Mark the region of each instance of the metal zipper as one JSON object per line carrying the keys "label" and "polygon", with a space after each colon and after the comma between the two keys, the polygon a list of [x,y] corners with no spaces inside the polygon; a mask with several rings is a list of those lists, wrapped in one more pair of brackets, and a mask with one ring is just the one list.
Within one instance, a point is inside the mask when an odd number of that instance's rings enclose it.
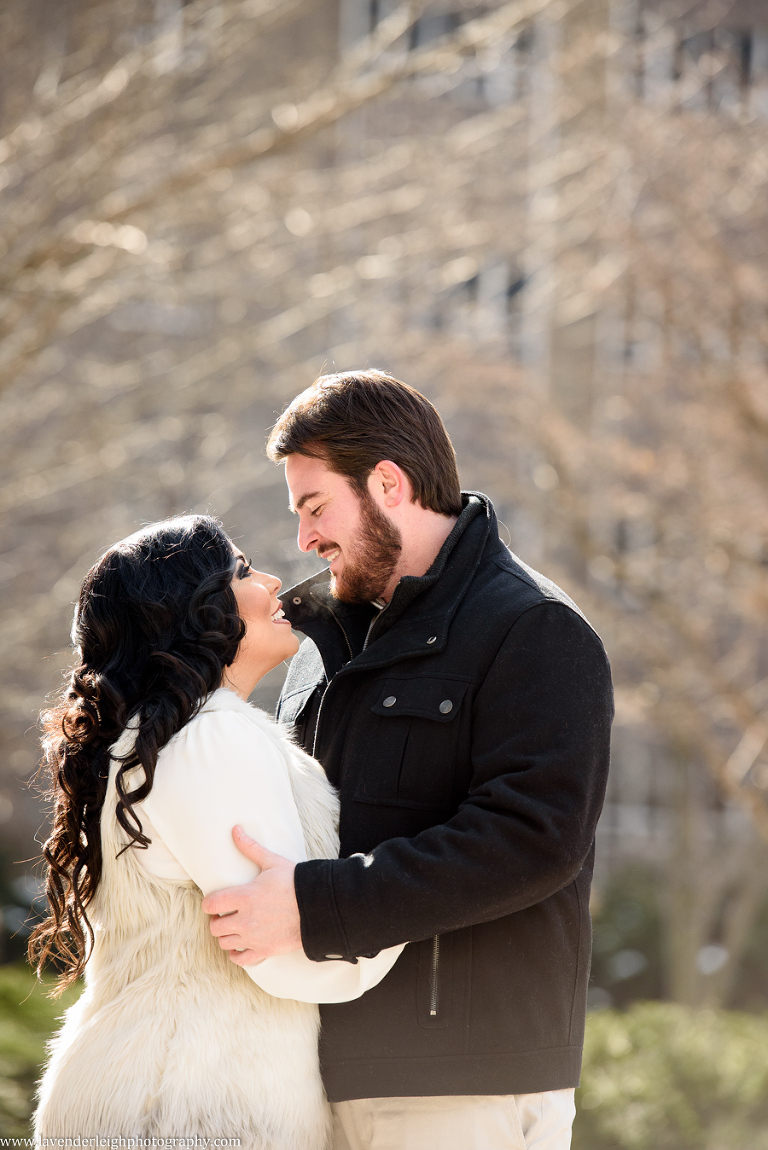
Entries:
{"label": "metal zipper", "polygon": [[[321,699],[316,720],[312,754],[315,756],[317,747],[320,724],[324,701],[333,679],[328,684]],[[348,649],[350,661],[353,657],[352,647],[346,631],[337,617],[331,612],[334,620],[343,634]]]}
{"label": "metal zipper", "polygon": [[350,661],[353,657],[353,654],[351,644],[347,634],[343,626],[337,618],[336,620],[337,624],[341,630],[347,645]]}
{"label": "metal zipper", "polygon": [[[313,756],[316,755],[320,725],[324,701],[331,684],[329,683],[322,697],[315,726],[315,731],[313,743]],[[350,661],[353,657],[352,646],[346,631],[337,616],[331,611],[334,620],[343,634],[348,649]],[[373,627],[380,616],[387,608],[388,604],[374,616],[368,629],[363,647],[363,651],[366,649]]]}
{"label": "metal zipper", "polygon": [[377,612],[372,619],[367,632],[362,650],[366,651],[371,634],[377,622],[383,614],[389,608],[389,603],[386,603],[384,607],[377,611]]}
{"label": "metal zipper", "polygon": [[332,679],[327,685],[321,698],[318,710],[313,741],[312,756],[316,757],[321,718],[323,710],[324,702],[333,681]]}
{"label": "metal zipper", "polygon": [[440,948],[440,936],[435,934],[432,944],[432,957],[430,987],[430,1006],[429,1011],[430,1017],[434,1017],[438,1014],[439,998],[439,970]]}

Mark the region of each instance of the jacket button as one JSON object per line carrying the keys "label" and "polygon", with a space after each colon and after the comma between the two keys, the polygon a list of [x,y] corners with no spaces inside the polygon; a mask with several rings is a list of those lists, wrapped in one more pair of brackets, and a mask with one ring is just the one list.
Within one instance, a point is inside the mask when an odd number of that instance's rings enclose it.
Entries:
{"label": "jacket button", "polygon": [[292,600],[293,604],[296,605],[300,605],[302,601],[301,597],[297,596],[294,596]]}
{"label": "jacket button", "polygon": [[389,707],[393,706],[396,702],[396,697],[392,695],[387,697],[383,701],[383,707]]}
{"label": "jacket button", "polygon": [[440,712],[444,714],[450,713],[453,708],[453,704],[451,700],[445,700],[440,703],[439,708]]}
{"label": "jacket button", "polygon": [[427,644],[432,644],[436,642],[437,638],[437,636],[432,636],[427,639]]}
{"label": "jacket button", "polygon": [[343,959],[343,956],[339,954],[329,954],[324,957],[328,960],[338,960]]}

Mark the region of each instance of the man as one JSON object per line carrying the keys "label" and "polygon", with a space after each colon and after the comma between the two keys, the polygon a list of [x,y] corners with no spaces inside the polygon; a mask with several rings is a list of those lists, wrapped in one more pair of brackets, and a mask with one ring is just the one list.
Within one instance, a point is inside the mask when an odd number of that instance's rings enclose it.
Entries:
{"label": "man", "polygon": [[290,405],[272,431],[269,455],[285,462],[292,509],[299,517],[299,547],[324,559],[330,567],[281,597],[293,626],[307,636],[290,667],[277,714],[322,763],[341,797],[341,858],[292,865],[235,832],[239,847],[263,868],[254,883],[208,896],[211,929],[236,963],[247,964],[302,946],[313,961],[364,956],[407,940],[409,944],[386,979],[358,1001],[322,1007],[321,1063],[334,1114],[336,1150],[522,1150],[564,1150],[570,1143],[574,1089],[579,1079],[590,949],[589,899],[595,832],[607,776],[612,708],[609,666],[602,645],[575,605],[559,588],[518,561],[499,540],[493,508],[486,496],[460,492],[453,449],[436,409],[417,392],[383,372],[369,371],[322,377]]}

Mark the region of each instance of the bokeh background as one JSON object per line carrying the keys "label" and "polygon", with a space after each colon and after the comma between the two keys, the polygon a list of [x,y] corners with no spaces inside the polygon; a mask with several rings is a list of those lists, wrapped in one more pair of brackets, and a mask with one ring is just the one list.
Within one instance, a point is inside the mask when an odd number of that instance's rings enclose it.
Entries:
{"label": "bokeh background", "polygon": [[[31,1085],[53,1014],[19,966],[30,908],[40,904],[36,855],[46,815],[31,781],[37,766],[36,714],[69,663],[68,630],[80,579],[105,547],[142,524],[184,510],[215,511],[255,563],[292,583],[318,567],[297,551],[282,472],[264,458],[265,437],[281,408],[320,372],[379,366],[421,389],[442,411],[456,446],[464,486],[490,494],[514,551],[565,586],[601,631],[614,665],[617,690],[614,767],[599,837],[590,1028],[577,1146],[759,1150],[768,1146],[768,204],[768,8],[763,0],[443,0],[402,4],[377,0],[5,0],[0,11],[0,638],[0,904],[0,1131],[24,1132]],[[254,700],[269,708],[279,692],[282,668],[259,687]]]}

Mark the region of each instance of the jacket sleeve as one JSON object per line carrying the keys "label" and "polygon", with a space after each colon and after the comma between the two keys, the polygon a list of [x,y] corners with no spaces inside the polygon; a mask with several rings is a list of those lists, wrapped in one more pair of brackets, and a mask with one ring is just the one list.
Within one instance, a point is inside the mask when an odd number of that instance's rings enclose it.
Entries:
{"label": "jacket sleeve", "polygon": [[385,840],[366,857],[309,861],[296,867],[295,880],[305,952],[318,961],[329,954],[362,955],[406,939],[411,941],[496,919],[540,902],[570,883],[579,872],[591,848],[606,786],[613,705],[609,664],[600,640],[581,616],[563,604],[549,601],[530,607],[510,628],[474,700],[470,791],[453,818],[414,837]]}
{"label": "jacket sleeve", "polygon": [[[152,790],[143,805],[153,827],[192,881],[206,894],[225,887],[249,882],[259,874],[259,868],[236,849],[231,832],[237,822],[263,846],[297,863],[307,859],[304,839],[285,761],[272,739],[244,716],[229,711],[199,714],[160,754]],[[271,958],[257,965],[244,968],[252,980],[273,996],[312,1002],[335,1002],[356,999],[385,976],[403,948],[397,947],[360,962],[334,961],[317,965],[301,951]]]}

